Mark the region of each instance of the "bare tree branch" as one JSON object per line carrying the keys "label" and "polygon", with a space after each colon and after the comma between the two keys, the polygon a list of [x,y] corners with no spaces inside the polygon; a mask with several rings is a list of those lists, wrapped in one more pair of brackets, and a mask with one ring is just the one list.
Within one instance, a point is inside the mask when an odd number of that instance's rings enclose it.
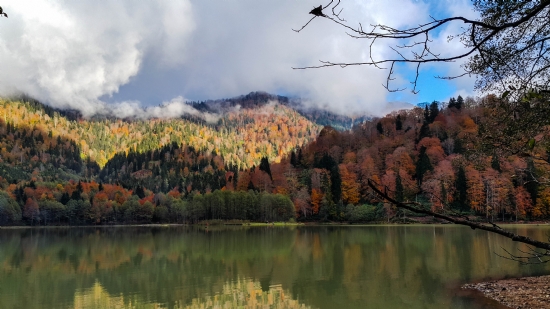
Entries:
{"label": "bare tree branch", "polygon": [[409,204],[403,203],[391,198],[388,194],[381,191],[370,178],[368,181],[368,186],[381,197],[399,208],[406,209],[415,213],[423,214],[432,216],[452,223],[471,227],[473,229],[479,229],[501,235],[514,241],[523,243],[541,249],[550,250],[550,243],[538,241],[531,238],[513,233],[505,230],[493,224],[489,225],[470,221],[462,218],[458,218],[451,216],[431,211],[431,210],[414,207]]}
{"label": "bare tree branch", "polygon": [[[399,29],[380,24],[372,25],[370,31],[365,29],[360,22],[356,28],[345,21],[335,9],[341,5],[341,1],[331,0],[326,6],[319,6],[320,13],[315,16],[328,19],[344,29],[351,38],[369,40],[370,61],[350,62],[338,62],[327,60],[321,60],[319,65],[299,66],[292,69],[316,69],[337,66],[343,68],[350,66],[371,65],[382,69],[382,64],[389,63],[392,68],[395,63],[417,63],[415,79],[411,81],[413,94],[417,92],[416,88],[421,65],[428,63],[445,63],[467,58],[471,59],[464,68],[467,73],[449,77],[437,77],[444,79],[453,79],[467,75],[475,74],[482,77],[476,86],[480,88],[488,88],[496,83],[504,86],[503,81],[508,77],[512,76],[520,82],[531,85],[550,84],[547,74],[550,69],[547,64],[550,62],[546,56],[550,49],[543,44],[548,40],[548,33],[550,26],[550,0],[534,1],[523,0],[513,4],[490,3],[474,0],[474,4],[483,17],[478,20],[470,19],[460,16],[438,19],[432,17],[432,21],[405,29]],[[464,32],[449,36],[449,41],[458,36],[467,50],[458,54],[443,57],[432,52],[429,44],[433,42],[430,36],[443,27],[456,22],[464,23]],[[380,39],[386,39],[403,41],[392,48],[399,57],[386,59],[372,59],[372,46]],[[530,65],[519,65],[515,59],[524,59]],[[393,89],[387,84],[383,86],[389,91],[399,91],[404,89]],[[389,70],[387,80],[393,80],[392,75],[396,72]],[[325,14],[320,11],[331,8],[332,14]],[[528,57],[534,49],[538,50],[535,56]],[[311,21],[310,19],[300,30],[306,27]],[[399,50],[408,52],[410,56],[405,54]]]}

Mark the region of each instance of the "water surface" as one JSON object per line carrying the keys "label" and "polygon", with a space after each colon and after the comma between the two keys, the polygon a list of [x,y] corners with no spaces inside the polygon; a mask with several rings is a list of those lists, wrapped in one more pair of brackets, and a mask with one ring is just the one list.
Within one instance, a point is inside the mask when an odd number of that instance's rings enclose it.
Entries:
{"label": "water surface", "polygon": [[[550,265],[524,265],[498,257],[496,253],[504,254],[503,248],[516,253],[519,245],[497,235],[462,227],[461,226],[427,226],[267,227],[200,228],[188,227],[77,228],[0,230],[0,308],[409,308],[499,308],[494,302],[481,302],[473,294],[460,291],[457,287],[467,282],[518,276],[550,274]],[[550,226],[508,226],[517,232],[542,240],[549,238]]]}

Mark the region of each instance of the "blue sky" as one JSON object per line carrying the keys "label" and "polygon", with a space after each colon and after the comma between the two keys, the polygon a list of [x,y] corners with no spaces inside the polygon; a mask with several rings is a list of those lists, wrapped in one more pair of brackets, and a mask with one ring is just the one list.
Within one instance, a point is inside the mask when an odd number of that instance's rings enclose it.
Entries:
{"label": "blue sky", "polygon": [[[437,76],[445,76],[447,70],[430,67],[430,68],[422,70],[417,82],[417,86],[419,90],[417,95],[412,96],[408,91],[394,92],[388,93],[387,97],[388,101],[403,101],[415,104],[416,103],[438,101],[447,101],[452,96],[456,96],[456,93],[459,92],[456,84],[443,79],[435,78]],[[414,80],[415,72],[411,70],[404,70],[407,80]]]}
{"label": "blue sky", "polygon": [[[310,19],[309,10],[320,3],[316,0],[281,0],[277,1],[257,0],[224,1],[220,0],[138,1],[125,0],[81,1],[43,0],[5,0],[2,5],[11,18],[2,20],[0,31],[0,56],[3,66],[0,76],[0,95],[24,92],[57,107],[77,108],[87,115],[108,110],[137,110],[141,107],[156,106],[170,102],[224,98],[259,91],[302,97],[311,105],[324,107],[339,113],[384,113],[386,102],[399,101],[414,103],[437,100],[445,100],[460,93],[464,96],[472,93],[472,79],[446,81],[434,79],[435,75],[453,75],[460,72],[460,63],[423,67],[418,84],[419,94],[414,95],[408,90],[390,94],[381,86],[385,82],[387,71],[366,67],[333,68],[301,71],[291,67],[318,64],[318,60],[345,61],[359,61],[367,59],[368,46],[364,41],[350,39],[340,27],[326,20],[317,19],[300,33],[292,32]],[[345,0],[343,15],[350,24],[384,23],[397,27],[409,27],[429,20],[429,16],[472,15],[471,3],[466,0],[419,1],[411,0]],[[461,29],[456,26],[436,34],[434,43],[442,53],[451,53],[461,48],[457,42],[446,44],[446,35]],[[403,64],[396,73],[395,87],[408,86],[415,72]],[[382,59],[394,56],[386,43],[376,46],[374,58]]]}

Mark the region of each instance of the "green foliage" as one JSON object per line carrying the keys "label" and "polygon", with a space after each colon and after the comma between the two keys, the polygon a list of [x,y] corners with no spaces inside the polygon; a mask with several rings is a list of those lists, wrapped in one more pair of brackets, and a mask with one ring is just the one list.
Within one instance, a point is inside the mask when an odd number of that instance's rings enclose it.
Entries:
{"label": "green foliage", "polygon": [[420,149],[419,156],[418,160],[416,164],[416,179],[417,177],[419,183],[422,184],[425,173],[433,170],[433,168],[429,158],[426,153],[426,147],[422,146]]}
{"label": "green foliage", "polygon": [[76,200],[72,199],[67,203],[66,208],[68,220],[68,224],[73,225],[84,225],[90,223],[90,216],[91,203],[87,200],[85,201],[80,199]]}
{"label": "green foliage", "polygon": [[67,211],[66,206],[61,203],[54,200],[39,200],[38,203],[40,211],[41,221],[44,225],[55,224],[60,224],[67,216]]}
{"label": "green foliage", "polygon": [[455,196],[453,202],[453,207],[458,210],[465,211],[469,211],[470,207],[468,206],[467,185],[467,180],[465,172],[464,167],[460,166],[458,170],[457,175],[455,182]]}
{"label": "green foliage", "polygon": [[148,201],[142,204],[139,201],[138,196],[131,196],[122,206],[122,208],[125,209],[124,214],[124,218],[126,222],[133,223],[150,223],[154,213],[154,208],[152,204]]}
{"label": "green foliage", "polygon": [[342,191],[341,184],[342,182],[338,165],[336,161],[332,157],[325,153],[321,158],[315,165],[318,168],[324,169],[330,171],[330,190],[333,203],[338,203],[341,199],[342,195]]}
{"label": "green foliage", "polygon": [[420,129],[418,137],[417,142],[421,140],[425,137],[429,137],[431,136],[431,132],[429,127],[429,123],[426,121],[424,121]]}
{"label": "green foliage", "polygon": [[357,223],[362,222],[362,223],[367,222],[375,221],[377,218],[377,207],[370,205],[358,205],[356,206],[350,204],[346,206],[345,213],[345,219],[349,222]]}
{"label": "green foliage", "polygon": [[429,115],[427,119],[428,123],[433,123],[439,113],[439,105],[437,101],[434,101],[430,104],[429,109]]}
{"label": "green foliage", "polygon": [[15,200],[14,200],[5,192],[0,191],[0,225],[15,224],[20,221],[22,217],[22,213],[21,209]]}

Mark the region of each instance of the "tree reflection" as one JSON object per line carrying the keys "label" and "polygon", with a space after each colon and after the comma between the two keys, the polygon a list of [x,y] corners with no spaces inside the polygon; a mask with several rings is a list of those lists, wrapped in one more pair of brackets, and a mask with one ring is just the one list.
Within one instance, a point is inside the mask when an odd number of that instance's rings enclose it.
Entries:
{"label": "tree reflection", "polygon": [[[218,308],[254,308],[273,304],[274,308],[305,308],[306,304],[314,308],[424,308],[476,308],[452,298],[452,288],[463,283],[494,278],[543,274],[550,270],[550,265],[521,266],[514,262],[502,259],[493,253],[503,249],[518,250],[519,246],[495,235],[454,226],[357,226],[351,227],[306,227],[224,228],[128,228],[0,230],[0,308],[28,309],[63,308],[205,308],[211,306]],[[534,238],[546,238],[550,227],[529,226],[523,233]]]}
{"label": "tree reflection", "polygon": [[254,281],[250,279],[238,279],[237,281],[225,283],[221,292],[214,295],[206,295],[202,297],[192,299],[191,304],[181,301],[177,301],[171,306],[161,303],[154,303],[141,300],[137,295],[111,295],[97,280],[91,288],[82,290],[75,293],[73,305],[67,308],[82,309],[109,309],[113,308],[122,309],[156,309],[163,308],[186,309],[235,308],[258,309],[310,309],[311,307],[291,298],[289,293],[283,289],[282,285],[276,285],[270,286],[267,290],[263,290],[259,281]]}

